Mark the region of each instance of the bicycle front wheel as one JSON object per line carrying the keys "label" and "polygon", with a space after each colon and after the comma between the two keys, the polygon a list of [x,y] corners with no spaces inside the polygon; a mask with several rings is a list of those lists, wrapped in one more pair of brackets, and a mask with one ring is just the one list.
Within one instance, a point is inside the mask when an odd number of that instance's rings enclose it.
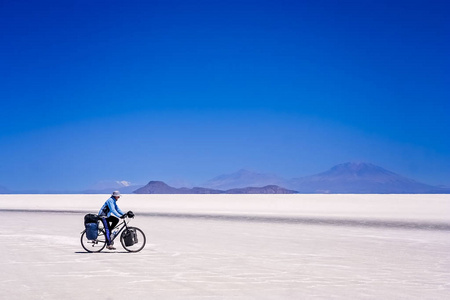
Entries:
{"label": "bicycle front wheel", "polygon": [[124,249],[130,252],[137,252],[141,251],[144,247],[146,243],[146,239],[145,235],[142,230],[136,227],[128,227],[128,229],[123,231],[120,238],[121,243]]}
{"label": "bicycle front wheel", "polygon": [[106,237],[105,232],[103,229],[99,229],[98,232],[98,236],[96,240],[88,240],[86,236],[86,230],[83,231],[81,235],[81,244],[84,249],[88,252],[99,252],[103,250],[105,248],[106,244]]}

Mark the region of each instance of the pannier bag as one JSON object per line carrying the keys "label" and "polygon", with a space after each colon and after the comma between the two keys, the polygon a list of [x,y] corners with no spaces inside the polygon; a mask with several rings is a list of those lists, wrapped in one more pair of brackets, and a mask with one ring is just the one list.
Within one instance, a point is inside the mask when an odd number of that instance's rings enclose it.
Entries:
{"label": "pannier bag", "polygon": [[138,242],[136,231],[133,229],[128,229],[124,234],[124,240],[125,246],[131,246]]}
{"label": "pannier bag", "polygon": [[84,223],[85,225],[89,223],[97,223],[99,219],[97,215],[95,214],[86,214],[84,218]]}
{"label": "pannier bag", "polygon": [[133,241],[134,239],[134,244],[138,243],[138,239],[136,230],[132,229],[131,232],[132,230]]}
{"label": "pannier bag", "polygon": [[88,223],[84,226],[86,227],[86,236],[88,240],[96,240],[98,236],[98,223]]}
{"label": "pannier bag", "polygon": [[86,232],[86,238],[89,240],[93,240],[97,239],[98,235],[98,216],[94,214],[88,214],[84,216],[84,221]]}

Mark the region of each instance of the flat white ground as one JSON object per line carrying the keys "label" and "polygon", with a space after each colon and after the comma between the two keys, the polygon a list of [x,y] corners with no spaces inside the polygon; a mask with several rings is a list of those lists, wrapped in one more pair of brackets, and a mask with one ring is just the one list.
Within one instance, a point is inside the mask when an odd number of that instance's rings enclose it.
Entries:
{"label": "flat white ground", "polygon": [[0,216],[2,223],[0,234],[0,284],[1,298],[8,299],[305,299],[449,299],[450,292],[450,196],[446,195],[297,195],[276,196],[256,195],[125,195],[118,203],[123,210],[132,209],[137,215],[131,224],[142,229],[147,235],[147,246],[140,253],[127,253],[116,242],[117,250],[92,254],[84,252],[79,241],[85,213],[96,212],[108,195],[1,195],[0,200]]}

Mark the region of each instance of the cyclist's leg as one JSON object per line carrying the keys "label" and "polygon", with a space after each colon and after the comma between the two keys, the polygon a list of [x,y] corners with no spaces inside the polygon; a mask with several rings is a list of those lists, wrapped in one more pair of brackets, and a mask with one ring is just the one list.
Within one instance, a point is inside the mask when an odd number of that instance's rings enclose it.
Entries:
{"label": "cyclist's leg", "polygon": [[107,218],[108,223],[110,223],[110,230],[113,230],[119,222],[119,219],[116,217],[112,215],[111,216]]}
{"label": "cyclist's leg", "polygon": [[110,229],[109,224],[107,220],[107,218],[103,217],[99,218],[102,220],[103,225],[105,229],[106,241],[108,247],[111,243],[110,234]]}

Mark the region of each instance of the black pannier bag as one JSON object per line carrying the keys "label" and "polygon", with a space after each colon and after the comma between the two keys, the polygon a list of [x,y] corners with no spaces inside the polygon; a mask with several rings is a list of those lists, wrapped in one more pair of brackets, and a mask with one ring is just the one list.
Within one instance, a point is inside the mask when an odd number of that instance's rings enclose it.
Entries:
{"label": "black pannier bag", "polygon": [[97,223],[99,219],[97,215],[95,214],[86,214],[84,218],[84,223],[85,225],[89,223]]}
{"label": "black pannier bag", "polygon": [[133,241],[134,239],[134,244],[138,243],[138,239],[136,230],[133,229],[132,231]]}
{"label": "black pannier bag", "polygon": [[124,241],[126,247],[131,246],[138,242],[137,237],[137,235],[134,229],[129,229],[125,231],[124,236]]}
{"label": "black pannier bag", "polygon": [[89,240],[93,240],[97,239],[98,235],[98,216],[94,214],[87,214],[86,216],[85,214],[84,220],[86,232],[86,238]]}

